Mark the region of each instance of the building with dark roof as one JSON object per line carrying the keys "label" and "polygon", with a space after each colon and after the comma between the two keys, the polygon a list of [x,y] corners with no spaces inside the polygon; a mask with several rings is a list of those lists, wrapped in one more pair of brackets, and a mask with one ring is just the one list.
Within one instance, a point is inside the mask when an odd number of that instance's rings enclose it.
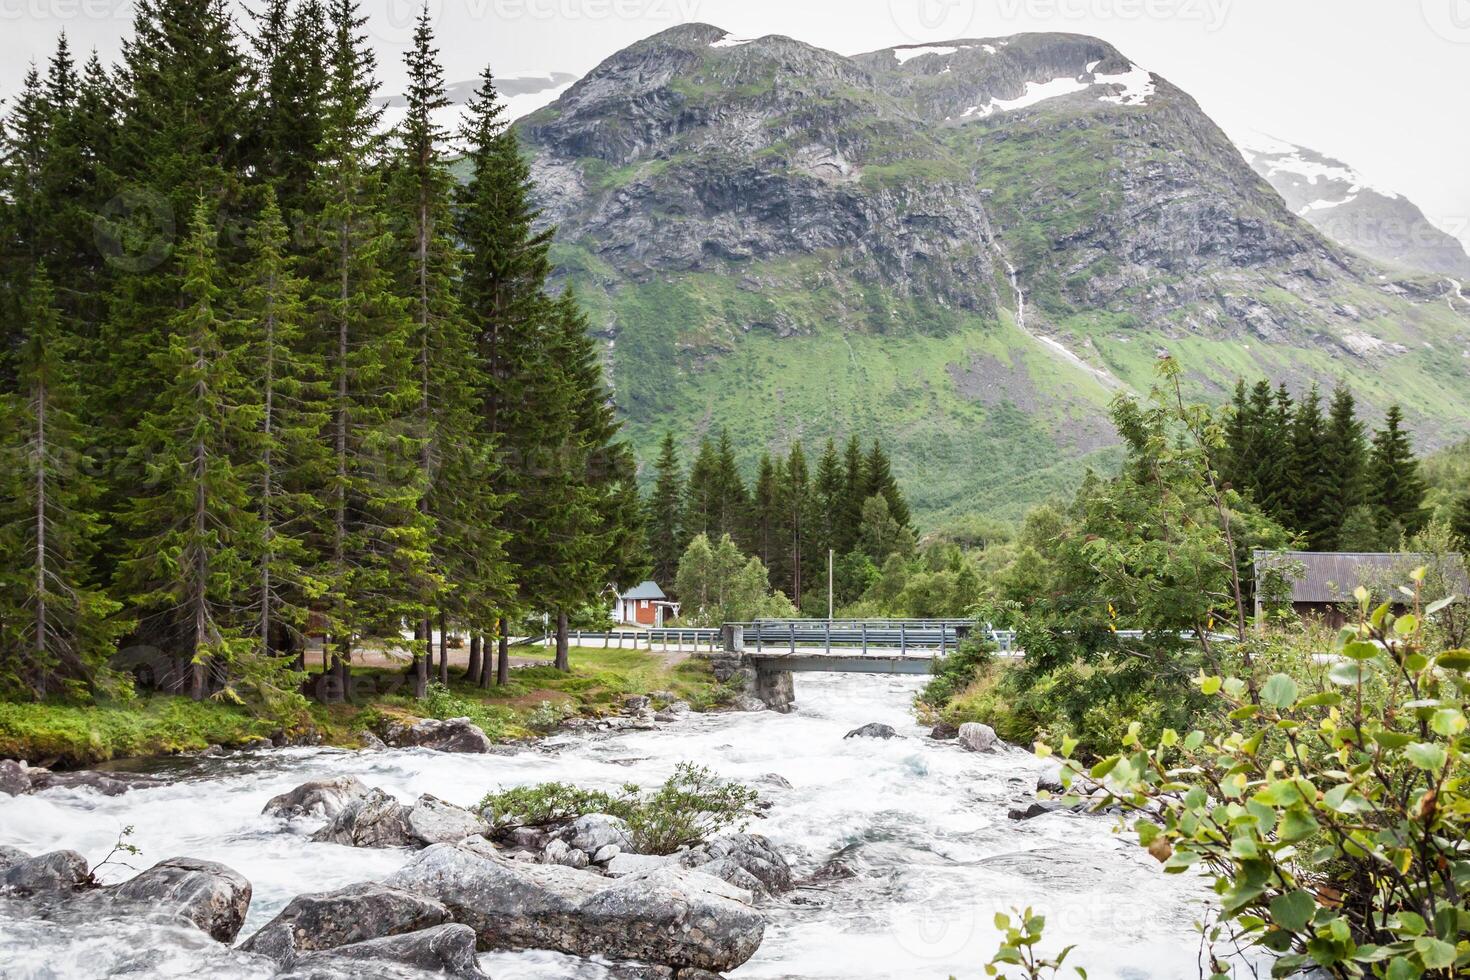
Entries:
{"label": "building with dark roof", "polygon": [[1360,585],[1381,597],[1389,595],[1391,590],[1409,583],[1409,575],[1416,568],[1444,563],[1446,577],[1453,581],[1466,581],[1465,567],[1461,556],[1402,553],[1256,551],[1254,555],[1256,590],[1255,611],[1259,620],[1266,605],[1289,604],[1299,616],[1320,619],[1332,625],[1341,625],[1348,620],[1346,609],[1355,603],[1353,594]]}

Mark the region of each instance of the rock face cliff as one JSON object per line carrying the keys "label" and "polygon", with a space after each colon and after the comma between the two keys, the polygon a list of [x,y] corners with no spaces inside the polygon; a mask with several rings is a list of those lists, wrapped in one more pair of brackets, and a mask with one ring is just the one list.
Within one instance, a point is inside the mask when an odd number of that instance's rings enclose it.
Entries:
{"label": "rock face cliff", "polygon": [[1062,33],[969,39],[844,56],[784,37],[738,39],[711,25],[681,25],[618,52],[518,126],[532,159],[546,220],[558,226],[556,261],[594,314],[630,430],[645,447],[670,427],[686,438],[725,424],[746,456],[794,438],[880,434],[897,448],[896,467],[921,511],[1013,510],[1070,482],[1114,442],[1102,409],[1117,390],[1147,388],[1152,363],[1161,347],[1184,359],[1197,392],[1218,396],[1241,374],[1306,383],[1352,379],[1370,405],[1398,400],[1440,442],[1470,428],[1470,307],[1447,281],[1381,269],[1301,220],[1188,95],[1099,39]]}

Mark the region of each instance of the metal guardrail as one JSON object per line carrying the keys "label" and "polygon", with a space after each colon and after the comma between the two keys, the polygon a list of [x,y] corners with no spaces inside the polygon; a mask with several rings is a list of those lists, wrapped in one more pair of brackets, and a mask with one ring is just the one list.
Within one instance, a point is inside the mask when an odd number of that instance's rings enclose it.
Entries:
{"label": "metal guardrail", "polygon": [[976,628],[973,620],[931,620],[889,619],[885,620],[768,620],[731,624],[741,630],[744,650],[758,654],[784,650],[789,654],[805,649],[859,651],[866,653],[872,650],[897,650],[901,655],[911,651],[933,651],[942,656],[956,648],[961,640]]}
{"label": "metal guardrail", "polygon": [[[722,631],[718,628],[661,628],[645,630],[586,631],[580,630],[569,630],[569,642],[571,646],[598,647],[605,649],[652,649],[656,647],[664,649],[717,652],[722,646]],[[545,634],[537,637],[528,637],[519,642],[530,645],[549,646],[555,643],[555,634]]]}

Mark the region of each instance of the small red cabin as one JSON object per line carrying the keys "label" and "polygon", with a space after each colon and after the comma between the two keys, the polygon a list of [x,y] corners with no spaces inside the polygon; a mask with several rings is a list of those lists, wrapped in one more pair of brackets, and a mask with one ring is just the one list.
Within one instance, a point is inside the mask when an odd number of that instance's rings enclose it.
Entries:
{"label": "small red cabin", "polygon": [[625,592],[617,595],[614,603],[613,616],[618,624],[662,628],[668,620],[677,616],[679,608],[678,604],[670,600],[659,586],[653,580],[648,580]]}

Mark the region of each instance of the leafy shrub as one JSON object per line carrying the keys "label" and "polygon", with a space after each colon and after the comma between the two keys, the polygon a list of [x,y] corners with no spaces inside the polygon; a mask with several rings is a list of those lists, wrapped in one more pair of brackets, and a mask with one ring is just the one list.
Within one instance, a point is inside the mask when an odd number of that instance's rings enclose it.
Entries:
{"label": "leafy shrub", "polygon": [[612,815],[626,819],[635,805],[639,789],[633,785],[624,786],[620,796],[599,791],[582,789],[562,782],[551,782],[532,786],[518,787],[486,795],[477,806],[483,816],[498,832],[518,827],[544,827],[568,821],[584,815],[596,813]]}
{"label": "leafy shrub", "polygon": [[434,681],[428,685],[424,699],[414,704],[414,710],[433,718],[441,720],[452,718],[468,718],[492,739],[504,738],[507,734],[504,715],[480,701],[456,694],[449,687]]}
{"label": "leafy shrub", "polygon": [[757,814],[758,793],[749,787],[720,778],[706,768],[680,762],[671,778],[651,793],[629,783],[616,794],[554,782],[490,793],[481,800],[479,810],[498,832],[522,826],[541,827],[562,823],[590,813],[609,814],[627,822],[636,852],[646,854],[671,854],[683,846],[694,846],[727,829],[743,829]]}
{"label": "leafy shrub", "polygon": [[[1140,843],[1173,874],[1201,865],[1213,874],[1224,930],[1278,954],[1272,973],[1280,977],[1316,966],[1334,977],[1447,978],[1470,973],[1470,795],[1467,790],[1466,696],[1470,691],[1470,650],[1445,649],[1425,623],[1455,600],[1419,603],[1423,570],[1415,571],[1410,611],[1398,615],[1388,601],[1372,609],[1368,591],[1358,589],[1359,622],[1342,630],[1326,670],[1265,673],[1247,649],[1239,676],[1199,676],[1198,689],[1218,707],[1222,730],[1213,736],[1198,728],[1181,737],[1172,728],[1145,742],[1135,721],[1125,736],[1125,749],[1091,766],[1090,777],[1108,780],[1113,799],[1144,815],[1133,824]],[[1062,778],[1068,783],[1081,766],[1069,761]],[[1070,758],[1077,742],[1067,738],[1059,748]]]}
{"label": "leafy shrub", "polygon": [[704,767],[681,762],[670,778],[652,795],[640,798],[629,814],[625,816],[636,852],[647,854],[670,854],[685,846],[694,846],[727,829],[742,830],[757,813],[758,793],[750,787],[722,779]]}
{"label": "leafy shrub", "polygon": [[981,675],[989,671],[994,664],[994,647],[973,634],[962,641],[954,653],[935,661],[933,665],[934,679],[928,682],[919,696],[919,700],[932,708],[941,708],[966,689]]}
{"label": "leafy shrub", "polygon": [[565,720],[576,713],[576,706],[566,701],[556,701],[542,700],[526,719],[526,726],[535,731],[544,733],[553,731]]}

